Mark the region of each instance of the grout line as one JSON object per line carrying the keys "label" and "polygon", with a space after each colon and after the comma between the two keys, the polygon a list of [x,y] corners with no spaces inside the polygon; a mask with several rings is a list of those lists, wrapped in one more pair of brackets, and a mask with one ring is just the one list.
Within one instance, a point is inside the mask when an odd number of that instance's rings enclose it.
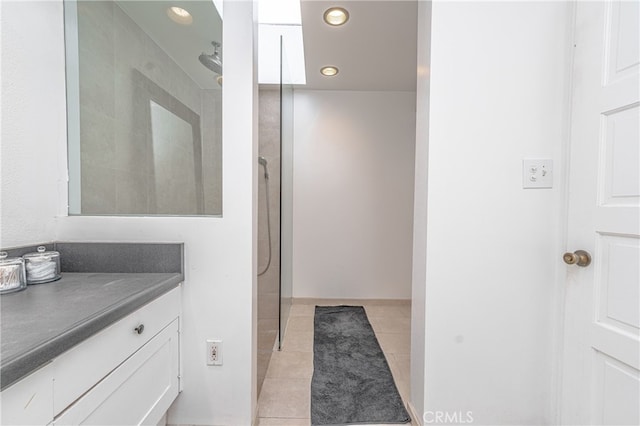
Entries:
{"label": "grout line", "polygon": [[345,304],[386,306],[411,306],[411,299],[360,299],[338,298],[292,298],[292,305],[324,305]]}
{"label": "grout line", "polygon": [[418,416],[412,403],[410,401],[405,404],[407,404],[407,408],[411,418],[412,418],[412,424],[414,424],[414,423],[419,426],[422,426],[421,418]]}
{"label": "grout line", "polygon": [[269,419],[275,419],[273,418],[282,419],[287,419],[306,420],[311,418],[309,417],[295,417],[285,416],[279,415],[281,416],[259,416],[258,419],[262,418]]}

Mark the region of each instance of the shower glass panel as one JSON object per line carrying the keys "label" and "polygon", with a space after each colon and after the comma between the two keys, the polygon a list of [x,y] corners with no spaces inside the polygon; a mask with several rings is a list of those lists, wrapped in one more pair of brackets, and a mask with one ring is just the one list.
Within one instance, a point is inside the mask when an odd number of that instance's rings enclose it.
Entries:
{"label": "shower glass panel", "polygon": [[282,346],[292,301],[292,245],[293,241],[292,224],[293,202],[292,198],[293,180],[293,105],[294,101],[292,79],[286,50],[281,38],[281,73],[280,96],[280,121],[281,175],[281,244],[280,269],[281,273],[280,282],[280,311],[279,346]]}
{"label": "shower glass panel", "polygon": [[69,174],[69,215],[202,215],[221,216],[222,210],[222,76],[223,69],[222,18],[213,1],[191,0],[175,0],[170,3],[163,0],[64,0],[66,60]]}

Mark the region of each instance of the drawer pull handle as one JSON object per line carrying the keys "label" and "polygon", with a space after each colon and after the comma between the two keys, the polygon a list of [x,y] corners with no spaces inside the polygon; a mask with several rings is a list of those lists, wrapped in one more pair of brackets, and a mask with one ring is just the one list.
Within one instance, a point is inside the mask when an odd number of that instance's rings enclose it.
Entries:
{"label": "drawer pull handle", "polygon": [[139,335],[143,333],[144,329],[144,324],[141,324],[135,328],[134,329],[135,332]]}

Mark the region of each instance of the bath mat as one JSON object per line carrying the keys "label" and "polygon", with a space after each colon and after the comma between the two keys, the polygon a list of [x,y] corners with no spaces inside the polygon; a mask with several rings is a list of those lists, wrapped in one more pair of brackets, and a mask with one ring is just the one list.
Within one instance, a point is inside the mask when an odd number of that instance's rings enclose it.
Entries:
{"label": "bath mat", "polygon": [[314,370],[311,386],[311,425],[377,424],[406,423],[410,421],[410,416],[405,409],[386,360],[362,306],[316,306],[314,322]]}

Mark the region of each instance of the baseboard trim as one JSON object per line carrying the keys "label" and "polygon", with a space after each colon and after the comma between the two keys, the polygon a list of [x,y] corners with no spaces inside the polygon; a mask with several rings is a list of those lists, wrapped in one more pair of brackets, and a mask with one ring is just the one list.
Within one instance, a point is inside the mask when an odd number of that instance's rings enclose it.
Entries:
{"label": "baseboard trim", "polygon": [[415,408],[411,402],[407,402],[407,408],[412,419],[412,423],[414,423],[420,426],[423,426],[422,417],[417,415]]}
{"label": "baseboard trim", "polygon": [[361,304],[374,305],[388,305],[407,306],[411,306],[411,299],[362,299],[328,298],[292,298],[292,304],[306,304],[325,305],[346,304],[363,305]]}

